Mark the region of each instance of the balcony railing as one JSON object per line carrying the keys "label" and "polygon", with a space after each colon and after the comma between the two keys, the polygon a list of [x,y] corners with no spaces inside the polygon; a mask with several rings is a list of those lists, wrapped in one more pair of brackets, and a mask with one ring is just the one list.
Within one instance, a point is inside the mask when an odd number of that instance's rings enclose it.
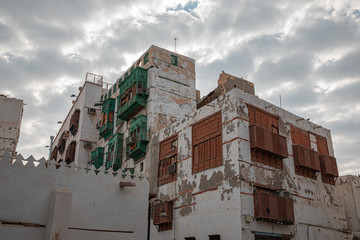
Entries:
{"label": "balcony railing", "polygon": [[118,111],[118,118],[122,120],[128,121],[131,117],[135,116],[138,112],[146,106],[146,100],[147,102],[146,95],[140,94],[136,94],[134,97],[122,106],[120,108]]}
{"label": "balcony railing", "polygon": [[101,136],[105,139],[109,138],[112,134],[113,130],[113,122],[107,122],[107,123],[101,126],[99,132],[100,136]]}

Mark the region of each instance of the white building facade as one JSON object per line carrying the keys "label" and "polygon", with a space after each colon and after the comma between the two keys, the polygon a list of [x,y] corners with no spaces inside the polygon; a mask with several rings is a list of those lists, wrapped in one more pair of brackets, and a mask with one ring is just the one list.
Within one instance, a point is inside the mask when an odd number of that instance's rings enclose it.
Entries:
{"label": "white building facade", "polygon": [[[253,84],[243,79],[222,72],[218,81],[218,87],[202,99],[196,90],[195,75],[195,60],[152,45],[110,88],[86,82],[54,141],[51,159],[87,167],[93,165],[96,169],[104,165],[106,171],[120,172],[128,170],[146,175],[149,181],[150,198],[162,200],[167,217],[159,217],[161,205],[150,206],[152,211],[149,239],[230,239],[280,240],[295,239],[356,239],[356,223],[349,224],[349,219],[343,198],[343,189],[337,185],[338,172],[331,139],[330,131],[256,97]],[[92,116],[85,108],[95,109]],[[73,117],[79,109],[79,116]]]}

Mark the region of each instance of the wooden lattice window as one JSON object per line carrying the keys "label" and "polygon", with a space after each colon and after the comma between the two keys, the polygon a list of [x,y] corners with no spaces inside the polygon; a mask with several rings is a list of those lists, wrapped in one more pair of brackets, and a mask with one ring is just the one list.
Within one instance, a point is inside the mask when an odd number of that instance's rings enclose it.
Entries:
{"label": "wooden lattice window", "polygon": [[256,220],[261,221],[277,223],[286,224],[294,224],[294,216],[293,201],[290,197],[284,195],[288,195],[288,193],[283,192],[281,197],[280,193],[274,190],[260,187],[256,187],[254,194],[254,216]]}
{"label": "wooden lattice window", "polygon": [[335,185],[336,178],[339,176],[337,166],[336,160],[335,158],[330,156],[327,143],[327,139],[323,137],[319,136],[316,136],[316,140],[317,148],[319,155],[320,164],[321,170],[322,181],[328,184]]}
{"label": "wooden lattice window", "polygon": [[279,134],[278,117],[253,106],[249,105],[248,106],[249,124],[252,125],[256,125],[263,128],[273,132],[274,133]]}
{"label": "wooden lattice window", "polygon": [[74,137],[78,131],[79,120],[80,114],[80,109],[76,109],[72,115],[70,121],[70,125],[69,130]]}
{"label": "wooden lattice window", "polygon": [[177,152],[177,146],[178,136],[174,135],[160,142],[159,158],[158,179],[158,184],[159,186],[176,180],[176,176],[177,176],[176,172]]}
{"label": "wooden lattice window", "polygon": [[299,144],[305,147],[310,148],[311,148],[310,141],[309,133],[306,131],[296,127],[292,126],[291,127],[291,136],[293,144]]}
{"label": "wooden lattice window", "polygon": [[280,169],[284,168],[283,167],[282,159],[288,157],[288,154],[286,142],[286,138],[279,135],[278,117],[273,115],[253,106],[249,105],[248,106],[249,126],[249,130],[251,146],[251,160]]}
{"label": "wooden lattice window", "polygon": [[295,174],[303,176],[313,179],[317,179],[317,174],[320,170],[319,154],[311,148],[309,133],[306,131],[293,126],[291,126],[291,135],[293,146],[293,154],[295,166]]}
{"label": "wooden lattice window", "polygon": [[[159,232],[163,231],[170,230],[172,229],[173,211],[173,201],[166,201],[168,202],[163,202],[163,205],[159,204],[154,205],[153,208],[153,224],[156,225],[157,228]],[[163,206],[167,215],[168,216],[164,217],[158,216],[160,215],[162,206]]]}
{"label": "wooden lattice window", "polygon": [[222,146],[222,120],[221,111],[212,115],[201,120],[192,126],[192,172],[195,173],[219,166],[223,165]]}
{"label": "wooden lattice window", "polygon": [[77,141],[72,141],[69,145],[66,151],[65,160],[66,163],[69,164],[72,162],[74,162],[75,158],[76,142]]}
{"label": "wooden lattice window", "polygon": [[56,145],[51,152],[51,155],[49,160],[55,160],[56,162],[58,148]]}

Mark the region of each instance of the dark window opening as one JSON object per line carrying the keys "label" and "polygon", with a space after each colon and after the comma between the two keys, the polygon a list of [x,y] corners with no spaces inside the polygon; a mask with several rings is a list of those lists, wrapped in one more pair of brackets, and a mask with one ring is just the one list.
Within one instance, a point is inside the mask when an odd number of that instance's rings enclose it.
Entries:
{"label": "dark window opening", "polygon": [[220,235],[209,235],[209,240],[220,240],[220,238],[221,240]]}
{"label": "dark window opening", "polygon": [[74,162],[75,158],[76,142],[77,141],[72,141],[69,145],[66,151],[65,160],[66,163],[69,164],[72,162]]}
{"label": "dark window opening", "polygon": [[277,235],[281,235],[279,234],[277,234],[273,236],[265,235],[266,234],[262,235],[257,235],[256,233],[255,238],[255,240],[288,240],[292,239],[290,237],[280,236],[275,236]]}
{"label": "dark window opening", "polygon": [[177,66],[178,62],[178,60],[177,56],[173,55],[171,55],[171,64]]}
{"label": "dark window opening", "polygon": [[147,53],[149,52],[145,53],[144,58],[144,62],[143,60],[144,64],[143,62],[144,65],[148,62],[149,58],[149,53]]}
{"label": "dark window opening", "polygon": [[80,109],[76,109],[72,115],[70,121],[70,123],[69,130],[74,137],[78,131],[79,119],[80,113]]}

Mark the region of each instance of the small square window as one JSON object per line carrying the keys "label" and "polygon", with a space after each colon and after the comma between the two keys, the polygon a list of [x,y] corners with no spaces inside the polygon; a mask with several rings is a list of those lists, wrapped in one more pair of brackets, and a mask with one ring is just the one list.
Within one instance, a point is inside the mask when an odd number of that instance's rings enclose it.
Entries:
{"label": "small square window", "polygon": [[143,63],[144,61],[143,65],[145,65],[148,61],[149,53],[146,53],[144,56],[144,60]]}
{"label": "small square window", "polygon": [[220,235],[209,235],[209,240],[220,240]]}
{"label": "small square window", "polygon": [[171,55],[171,64],[177,66],[177,65],[178,60],[177,62],[177,56],[173,55]]}

